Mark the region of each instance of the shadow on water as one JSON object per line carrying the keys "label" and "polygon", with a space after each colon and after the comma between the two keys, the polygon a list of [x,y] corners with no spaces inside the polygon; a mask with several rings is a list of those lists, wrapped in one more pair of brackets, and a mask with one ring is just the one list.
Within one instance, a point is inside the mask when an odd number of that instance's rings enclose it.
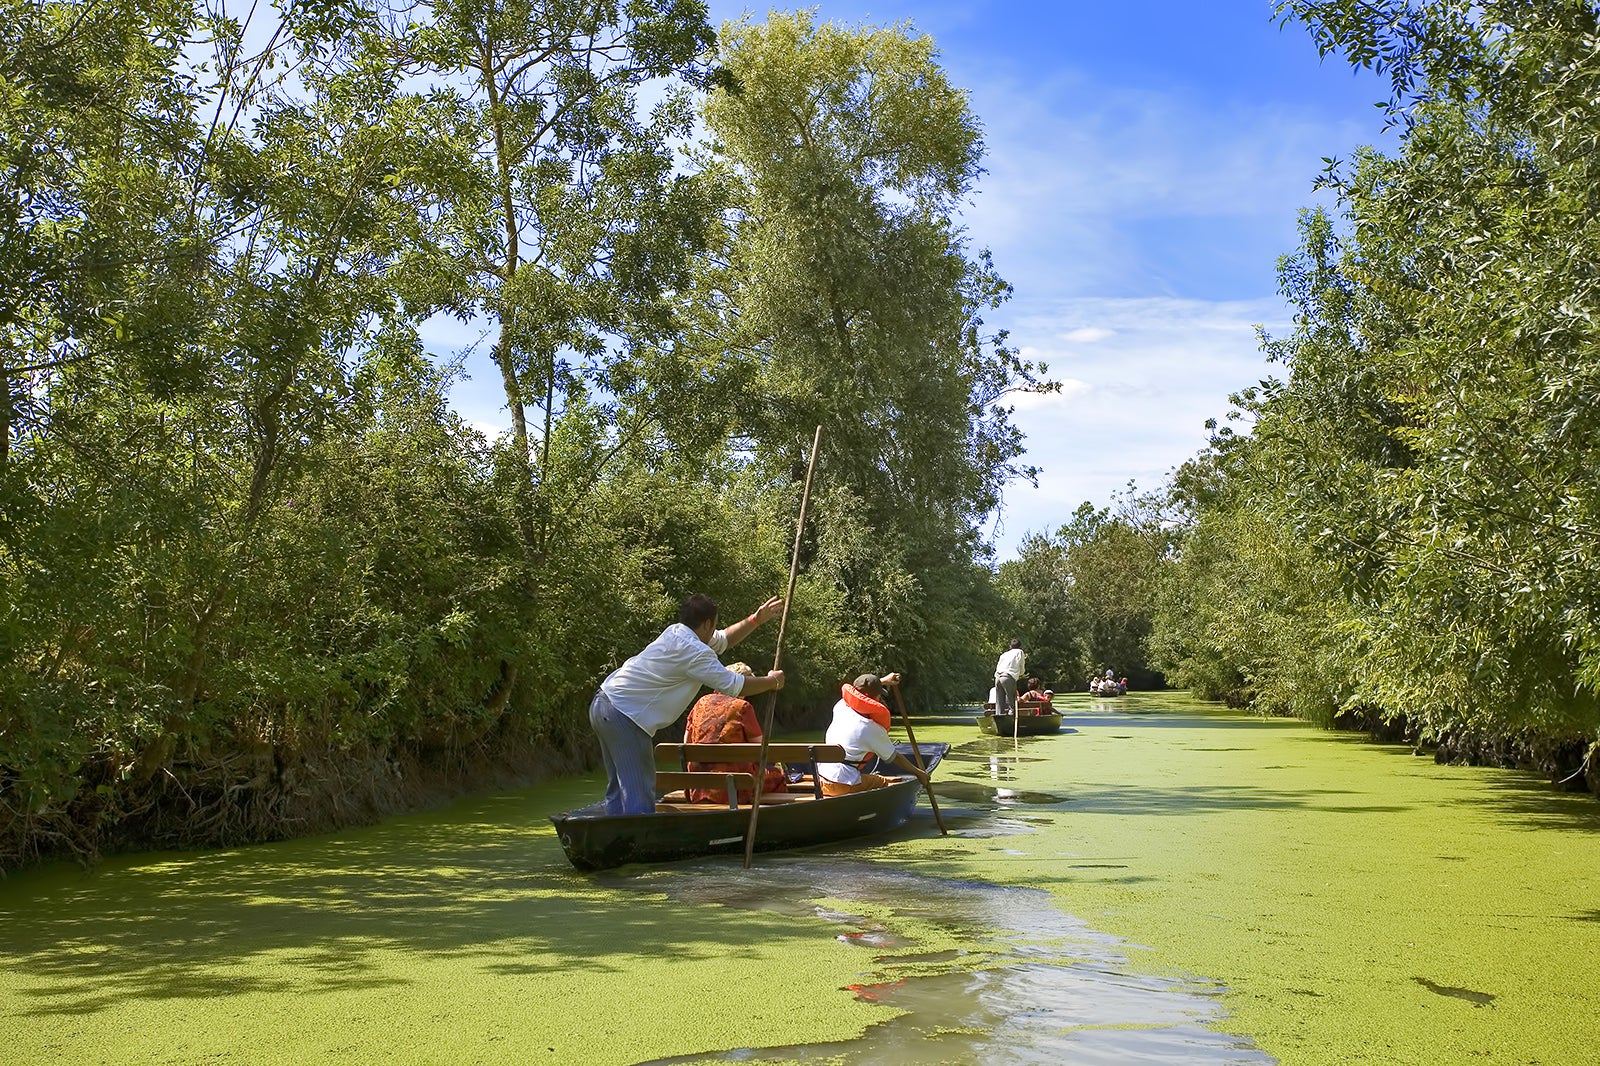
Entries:
{"label": "shadow on water", "polygon": [[846,1042],[764,1049],[752,1048],[666,1059],[658,1063],[847,1061],[855,1064],[1126,1063],[1262,1064],[1276,1061],[1246,1041],[1205,1027],[1223,1017],[1218,986],[1198,980],[1146,976],[1130,972],[1123,942],[1055,909],[1047,892],[967,880],[945,880],[841,856],[774,859],[755,872],[725,862],[609,876],[607,884],[666,894],[686,902],[820,917],[839,926],[838,940],[861,947],[866,979],[848,988],[860,999],[901,1012],[871,1026],[862,1038]]}
{"label": "shadow on water", "polygon": [[1414,772],[1419,763],[1442,774],[1464,772],[1471,775],[1473,787],[1455,794],[1455,802],[1482,808],[1494,816],[1515,819],[1530,828],[1600,834],[1600,804],[1594,795],[1558,790],[1551,782],[1550,778],[1534,771],[1491,767],[1438,767],[1429,753],[1419,753],[1409,745],[1373,741],[1364,734],[1344,733],[1316,733],[1315,738],[1318,743],[1344,746],[1378,753],[1406,766],[1407,771]]}
{"label": "shadow on water", "polygon": [[126,1003],[171,1001],[251,992],[304,994],[405,985],[406,980],[375,956],[390,949],[422,959],[470,962],[490,973],[564,973],[579,959],[587,970],[626,972],[635,959],[755,955],[762,944],[793,932],[780,917],[756,914],[716,930],[681,922],[646,902],[624,908],[567,864],[548,824],[521,794],[474,800],[443,814],[397,819],[367,830],[275,845],[210,852],[113,858],[91,876],[72,868],[29,871],[0,884],[0,967],[50,979],[10,1000],[5,1009],[18,1017],[59,1017],[113,1010]]}
{"label": "shadow on water", "polygon": [[1413,978],[1416,983],[1436,994],[1447,997],[1461,999],[1480,1007],[1492,1005],[1497,997],[1493,994],[1460,987],[1442,985],[1423,977],[1418,976]]}

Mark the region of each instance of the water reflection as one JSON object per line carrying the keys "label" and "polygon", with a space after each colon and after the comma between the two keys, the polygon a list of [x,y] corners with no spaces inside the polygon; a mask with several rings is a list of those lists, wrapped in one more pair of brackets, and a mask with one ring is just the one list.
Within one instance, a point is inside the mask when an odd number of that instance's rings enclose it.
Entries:
{"label": "water reflection", "polygon": [[999,806],[1008,806],[1016,804],[1035,805],[1053,805],[1066,803],[1070,800],[1070,796],[1044,791],[1015,789],[965,781],[944,780],[934,782],[934,793],[941,798],[949,798],[965,803],[987,803]]}
{"label": "water reflection", "polygon": [[[872,1066],[911,1064],[1103,1063],[1266,1064],[1276,1061],[1246,1041],[1205,1027],[1224,1016],[1217,985],[1203,981],[1131,973],[1122,942],[1057,909],[1046,891],[942,879],[846,857],[809,856],[767,861],[756,871],[721,862],[609,876],[609,883],[693,902],[820,917],[842,927],[837,939],[862,947],[863,981],[847,987],[860,999],[904,1012],[874,1025],[855,1041],[775,1048],[743,1048],[717,1054],[657,1060],[666,1063],[844,1061]],[[844,901],[859,905],[862,914],[839,909]]]}

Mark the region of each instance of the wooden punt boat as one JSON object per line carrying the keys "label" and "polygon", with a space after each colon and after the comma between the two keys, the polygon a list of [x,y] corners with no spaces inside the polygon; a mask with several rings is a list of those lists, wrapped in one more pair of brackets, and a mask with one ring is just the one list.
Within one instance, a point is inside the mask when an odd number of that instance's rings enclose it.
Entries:
{"label": "wooden punt boat", "polygon": [[[658,793],[665,791],[652,814],[607,815],[602,801],[550,817],[568,859],[581,871],[597,871],[635,862],[656,863],[723,854],[743,854],[751,807],[737,802],[737,789],[754,787],[753,776],[704,773],[657,772]],[[887,832],[907,822],[923,789],[915,778],[900,777],[882,788],[835,797],[823,797],[815,781],[814,761],[840,761],[843,749],[821,745],[770,744],[768,762],[784,764],[790,778],[787,792],[763,795],[755,845],[757,851],[797,848]],[[658,744],[657,757],[668,756],[680,761],[711,761],[705,746]],[[689,803],[684,788],[693,787],[728,788],[732,804]],[[923,743],[916,745],[930,774],[950,748],[949,743]],[[715,761],[741,762],[739,748],[759,749],[759,745],[716,745]],[[910,756],[912,745],[898,742],[897,750]]]}
{"label": "wooden punt boat", "polygon": [[1014,727],[1014,718],[1010,715],[983,715],[976,718],[981,731],[986,734],[1010,737],[1014,735],[1029,736],[1059,734],[1063,717],[1059,712],[1039,715],[1023,715]]}

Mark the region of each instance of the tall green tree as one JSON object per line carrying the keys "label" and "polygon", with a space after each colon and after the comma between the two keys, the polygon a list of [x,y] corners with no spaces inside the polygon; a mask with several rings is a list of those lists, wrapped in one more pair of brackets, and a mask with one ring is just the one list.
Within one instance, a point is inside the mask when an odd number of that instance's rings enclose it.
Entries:
{"label": "tall green tree", "polygon": [[980,173],[981,136],[966,98],[938,67],[932,41],[902,28],[847,28],[801,13],[773,13],[763,25],[748,20],[723,26],[719,57],[727,79],[705,102],[712,168],[729,187],[736,215],[732,243],[702,281],[712,315],[703,334],[747,384],[750,399],[741,421],[759,456],[780,473],[798,459],[810,426],[824,425],[823,483],[835,487],[818,521],[826,532],[813,565],[848,595],[842,624],[870,659],[906,664],[931,695],[970,695],[982,670],[968,648],[978,594],[969,566],[981,547],[977,521],[995,506],[1006,480],[1032,475],[1019,461],[1022,444],[1002,399],[1009,389],[1033,385],[1037,371],[983,326],[983,314],[1010,295],[984,253],[971,254],[951,217]]}
{"label": "tall green tree", "polygon": [[[558,422],[569,403],[585,418],[602,417],[625,433],[672,423],[673,410],[650,404],[639,353],[668,339],[676,328],[668,295],[683,286],[690,254],[705,246],[714,204],[702,181],[676,167],[673,143],[688,132],[694,111],[681,89],[708,76],[700,61],[714,39],[700,0],[661,4],[612,0],[449,0],[405,10],[386,35],[370,40],[371,62],[394,65],[422,84],[402,119],[415,121],[435,139],[433,152],[395,174],[397,182],[417,190],[414,202],[432,235],[443,270],[421,272],[426,279],[444,278],[448,305],[463,318],[481,314],[489,324],[511,424],[512,483],[528,550],[542,555],[565,494],[590,491],[601,468],[589,470],[577,484],[548,485],[565,468],[553,458]],[[650,84],[668,84],[666,98],[647,108],[640,94]]]}
{"label": "tall green tree", "polygon": [[[1305,23],[1321,49],[1390,76],[1389,116],[1400,134],[1396,153],[1359,152],[1348,164],[1334,163],[1323,180],[1340,198],[1337,217],[1306,216],[1301,249],[1280,266],[1284,291],[1297,307],[1296,328],[1266,346],[1286,372],[1238,398],[1255,426],[1221,472],[1229,488],[1199,510],[1195,551],[1179,573],[1215,584],[1230,571],[1282,625],[1253,635],[1244,621],[1213,643],[1258,690],[1283,693],[1280,706],[1374,706],[1417,722],[1423,735],[1529,733],[1554,740],[1595,734],[1600,722],[1595,600],[1597,510],[1592,393],[1597,353],[1594,207],[1600,172],[1594,105],[1600,82],[1596,53],[1597,11],[1592,3],[1298,0],[1278,6],[1283,19]],[[1230,535],[1244,546],[1221,552]],[[1191,651],[1206,640],[1191,630]]]}
{"label": "tall green tree", "polygon": [[1072,520],[1052,534],[1034,534],[1023,541],[1017,558],[1000,565],[997,583],[1008,604],[1011,628],[1029,651],[1029,671],[1046,684],[1067,691],[1080,690],[1088,676],[1111,668],[1118,677],[1127,676],[1134,687],[1147,688],[1162,684],[1159,668],[1152,668],[1146,646],[1158,589],[1168,557],[1173,533],[1155,495],[1140,495],[1131,487],[1108,509],[1085,502],[1075,511]]}

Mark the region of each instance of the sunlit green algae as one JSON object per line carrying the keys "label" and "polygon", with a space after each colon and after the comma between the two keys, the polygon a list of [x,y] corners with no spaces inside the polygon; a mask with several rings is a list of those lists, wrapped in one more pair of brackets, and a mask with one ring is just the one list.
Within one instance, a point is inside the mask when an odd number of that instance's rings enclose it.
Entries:
{"label": "sunlit green algae", "polygon": [[[599,785],[589,778],[460,802],[445,811],[300,841],[230,851],[114,857],[89,876],[69,866],[29,871],[0,883],[0,1038],[13,1062],[144,1062],[627,1063],[753,1047],[791,1047],[847,1041],[896,1013],[849,986],[994,965],[986,932],[921,921],[892,931],[916,941],[896,954],[840,934],[840,910],[872,922],[878,912],[849,898],[848,884],[773,907],[696,897],[706,870],[586,877],[569,869],[544,816],[592,799]],[[1600,1023],[1600,803],[1509,771],[1440,766],[1401,748],[1206,708],[1174,696],[1128,696],[1121,701],[1071,702],[1063,736],[980,743],[971,724],[919,724],[918,738],[964,745],[938,774],[952,789],[940,804],[959,835],[938,838],[926,813],[893,840],[828,849],[819,855],[872,857],[924,880],[1039,887],[1060,911],[1124,943],[1133,968],[1220,983],[1227,1016],[1216,1024],[1289,1063],[1594,1062]]]}

